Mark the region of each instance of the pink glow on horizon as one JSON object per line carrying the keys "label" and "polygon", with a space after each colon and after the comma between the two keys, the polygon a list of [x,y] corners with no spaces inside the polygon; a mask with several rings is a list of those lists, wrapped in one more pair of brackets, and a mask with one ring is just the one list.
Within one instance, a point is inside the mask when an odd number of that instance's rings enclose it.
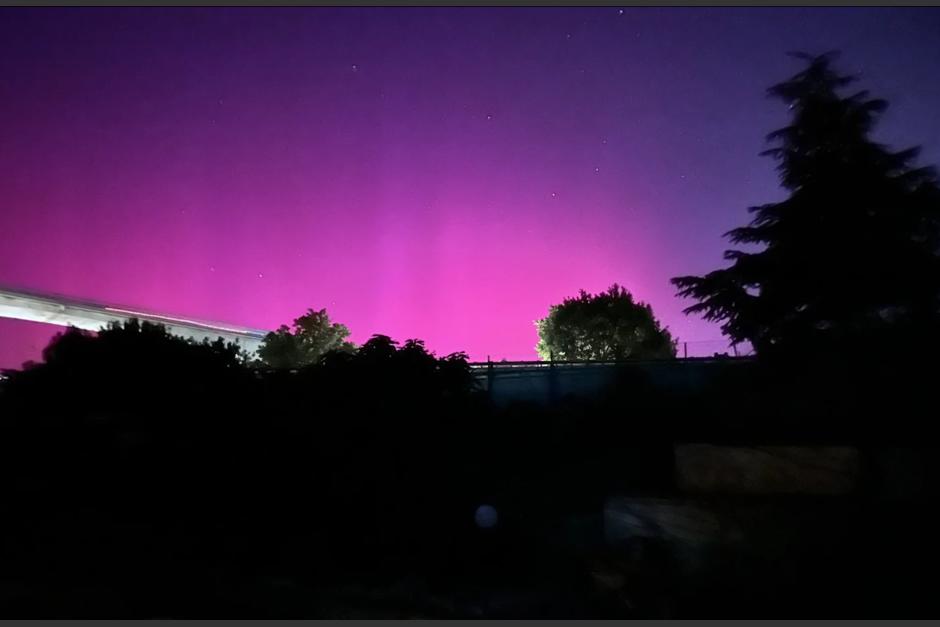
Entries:
{"label": "pink glow on horizon", "polygon": [[[424,340],[438,355],[464,350],[474,359],[535,359],[535,321],[553,304],[584,289],[597,293],[616,281],[652,307],[680,340],[716,342],[698,352],[722,351],[718,327],[685,315],[668,278],[721,266],[722,234],[745,219],[744,208],[779,196],[771,162],[757,157],[763,134],[785,122],[785,112],[761,96],[768,83],[794,71],[785,49],[830,49],[833,24],[851,30],[885,23],[879,14],[762,12],[709,11],[709,30],[693,10],[624,12],[599,8],[582,10],[259,10],[3,10],[0,18],[0,269],[0,283],[168,314],[269,330],[289,322],[309,308],[324,308],[361,343],[374,333]],[[57,328],[0,320],[0,368],[33,358]],[[885,43],[849,58],[876,68],[878,80],[932,84],[933,66],[896,72],[883,53]],[[936,47],[935,31],[913,18],[893,44]],[[936,98],[925,97],[918,119],[917,141],[934,138]]]}

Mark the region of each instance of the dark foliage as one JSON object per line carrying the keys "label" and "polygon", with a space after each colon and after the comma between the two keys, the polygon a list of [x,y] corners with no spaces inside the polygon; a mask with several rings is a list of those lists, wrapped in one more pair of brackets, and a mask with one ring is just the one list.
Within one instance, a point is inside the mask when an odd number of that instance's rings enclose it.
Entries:
{"label": "dark foliage", "polygon": [[768,135],[772,147],[763,153],[777,160],[781,183],[790,194],[785,201],[750,208],[755,217],[748,226],[732,230],[726,235],[734,243],[760,248],[756,252],[729,250],[724,255],[732,264],[701,277],[687,276],[672,279],[682,295],[699,301],[686,310],[723,323],[722,329],[734,342],[751,342],[759,354],[825,353],[855,348],[862,354],[897,354],[937,346],[940,296],[940,194],[933,169],[913,166],[917,148],[892,152],[869,137],[887,102],[869,97],[867,90],[843,95],[854,79],[832,70],[832,53],[816,57],[797,55],[808,63],[801,73],[770,88],[768,94],[786,103],[792,113],[791,124]]}
{"label": "dark foliage", "polygon": [[[334,350],[317,364],[297,371],[255,371],[231,345],[193,343],[168,335],[163,328],[134,322],[93,335],[71,330],[54,341],[45,352],[46,362],[9,375],[0,392],[0,474],[4,496],[0,509],[0,610],[4,616],[236,616],[327,617],[349,611],[381,616],[473,616],[492,587],[530,586],[515,605],[485,612],[584,613],[571,591],[583,589],[582,573],[540,554],[519,530],[532,518],[514,495],[537,482],[539,469],[517,455],[531,440],[533,424],[510,429],[499,426],[462,353],[436,358],[416,339],[399,345],[386,336],[375,336],[354,353]],[[501,516],[496,531],[475,526],[475,510],[483,503],[495,504]],[[383,601],[379,590],[400,580],[412,582]],[[426,590],[421,598],[409,587],[435,583],[444,590]],[[454,598],[447,589],[464,589],[469,598]],[[539,589],[539,601],[523,601]],[[545,595],[544,586],[560,592]]]}
{"label": "dark foliage", "polygon": [[261,361],[274,368],[296,368],[317,363],[322,356],[332,351],[352,352],[356,347],[346,339],[351,333],[345,325],[331,322],[325,309],[317,310],[309,309],[305,314],[295,319],[290,327],[284,325],[266,335],[258,351]]}
{"label": "dark foliage", "polygon": [[[255,371],[232,346],[181,341],[155,326],[133,323],[92,335],[70,330],[47,349],[46,362],[9,375],[0,392],[0,614],[12,617],[344,617],[619,617],[671,615],[726,615],[737,600],[669,568],[669,557],[649,546],[613,579],[631,581],[625,593],[600,586],[592,553],[602,547],[601,511],[610,495],[675,496],[672,448],[675,442],[790,443],[910,443],[925,438],[923,404],[937,370],[906,364],[835,372],[823,362],[797,372],[745,361],[651,362],[619,367],[606,392],[586,397],[563,393],[548,407],[523,402],[497,409],[479,389],[463,354],[435,357],[416,339],[399,345],[387,336],[375,336],[354,353],[338,351],[299,371]],[[749,598],[775,603],[784,598],[797,615],[832,607],[803,583],[759,565],[740,566],[721,555],[721,580],[751,590]],[[476,527],[474,514],[482,503],[495,507],[499,522],[492,530]],[[790,551],[818,570],[820,558],[796,539]],[[888,556],[895,538],[866,541],[866,551]],[[889,425],[859,419],[864,408],[892,415]],[[858,572],[870,573],[890,560],[880,557]],[[898,585],[892,594],[913,604],[908,589]],[[844,540],[858,543],[866,522]],[[606,563],[618,555],[605,548],[598,558]]]}

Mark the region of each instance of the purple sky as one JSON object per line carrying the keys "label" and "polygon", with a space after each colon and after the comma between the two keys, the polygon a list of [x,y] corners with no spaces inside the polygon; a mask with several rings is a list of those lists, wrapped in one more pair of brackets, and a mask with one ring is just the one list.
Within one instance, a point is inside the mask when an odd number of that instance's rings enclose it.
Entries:
{"label": "purple sky", "polygon": [[[862,85],[892,102],[879,135],[893,145],[922,144],[924,163],[940,163],[940,9],[567,9],[322,9],[2,9],[0,15],[0,283],[264,328],[288,322],[309,307],[324,307],[361,342],[373,333],[422,338],[439,354],[465,349],[473,359],[535,359],[535,320],[563,297],[620,282],[653,309],[694,354],[721,349],[719,328],[683,315],[668,278],[722,266],[723,232],[746,221],[745,207],[781,198],[771,160],[758,156],[765,134],[787,122],[785,107],[764,97],[764,88],[800,69],[785,51],[842,49],[842,68],[863,73]],[[36,358],[56,327],[0,320],[0,368]]]}

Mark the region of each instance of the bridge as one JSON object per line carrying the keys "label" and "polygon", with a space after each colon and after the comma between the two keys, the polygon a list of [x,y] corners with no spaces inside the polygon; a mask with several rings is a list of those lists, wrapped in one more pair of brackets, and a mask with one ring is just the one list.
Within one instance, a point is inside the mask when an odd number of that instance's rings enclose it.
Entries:
{"label": "bridge", "polygon": [[728,369],[751,363],[752,356],[684,357],[654,360],[632,359],[621,361],[565,361],[473,362],[469,364],[473,374],[490,399],[500,405],[516,401],[529,401],[541,404],[551,404],[567,396],[588,398],[597,396],[609,386],[618,384],[619,378],[626,372],[645,380],[653,387],[668,390],[692,390],[705,388],[717,376]]}
{"label": "bridge", "polygon": [[63,326],[69,326],[90,331],[99,331],[112,322],[121,323],[134,319],[164,325],[171,334],[197,341],[207,340],[214,341],[218,338],[237,344],[250,354],[255,354],[267,331],[224,323],[220,323],[149,312],[137,308],[105,304],[58,295],[11,288],[0,286],[0,317]]}

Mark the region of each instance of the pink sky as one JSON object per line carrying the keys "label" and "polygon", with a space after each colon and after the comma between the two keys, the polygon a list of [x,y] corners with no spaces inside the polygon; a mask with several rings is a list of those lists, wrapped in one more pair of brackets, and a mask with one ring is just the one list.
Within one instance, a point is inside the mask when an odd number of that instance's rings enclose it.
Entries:
{"label": "pink sky", "polygon": [[[903,111],[924,124],[898,138],[936,147],[938,93],[930,66],[898,73],[882,52],[902,45],[938,48],[923,20],[837,13],[709,11],[523,10],[2,10],[0,16],[0,258],[0,283],[267,329],[288,322],[309,307],[325,308],[361,342],[374,333],[421,338],[439,355],[463,349],[474,359],[536,359],[534,320],[566,296],[619,283],[652,304],[658,316],[696,352],[709,354],[722,347],[718,327],[683,315],[668,278],[680,274],[705,272],[721,265],[722,233],[746,220],[745,207],[779,198],[771,161],[757,157],[764,134],[786,122],[786,111],[761,96],[767,85],[798,69],[783,53],[798,44],[857,47],[846,63],[875,69],[873,89],[890,97],[918,84],[924,97]],[[14,367],[37,356],[55,328],[0,320],[0,367]]]}

